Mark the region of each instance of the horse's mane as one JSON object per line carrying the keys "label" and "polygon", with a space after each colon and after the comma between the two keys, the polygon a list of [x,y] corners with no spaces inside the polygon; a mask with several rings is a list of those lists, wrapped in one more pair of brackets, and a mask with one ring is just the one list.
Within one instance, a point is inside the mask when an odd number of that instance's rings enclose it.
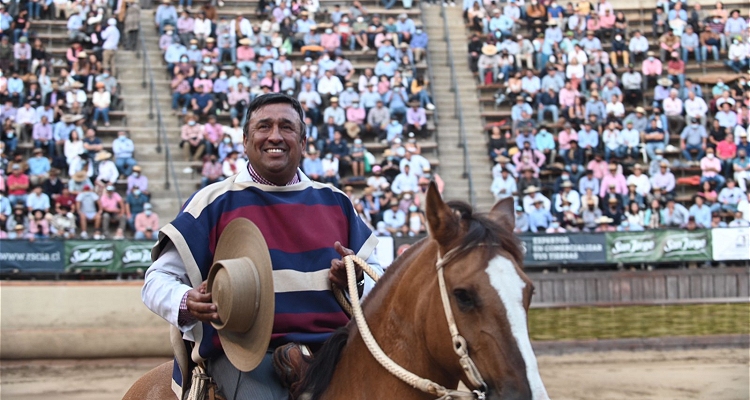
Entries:
{"label": "horse's mane", "polygon": [[[523,258],[522,251],[518,241],[512,232],[502,227],[485,213],[475,213],[473,209],[469,204],[459,201],[449,201],[448,206],[460,215],[462,224],[465,228],[465,234],[457,246],[465,249],[480,245],[499,247],[510,254],[510,256],[520,264]],[[308,394],[310,400],[318,400],[328,387],[333,375],[341,354],[349,338],[351,323],[333,332],[332,336],[327,340],[316,354],[304,377],[299,390],[295,395]],[[365,304],[376,299],[380,291],[389,286],[394,277],[399,275],[410,256],[429,241],[423,239],[413,245],[389,267],[365,300]]]}

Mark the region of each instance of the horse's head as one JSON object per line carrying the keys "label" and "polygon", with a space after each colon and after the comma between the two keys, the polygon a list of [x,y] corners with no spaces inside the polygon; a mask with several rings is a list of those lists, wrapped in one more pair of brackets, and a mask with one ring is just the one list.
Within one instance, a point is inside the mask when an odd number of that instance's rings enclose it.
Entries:
{"label": "horse's head", "polygon": [[[487,386],[487,399],[519,399],[538,400],[549,399],[537,369],[537,362],[530,343],[527,325],[527,314],[533,291],[533,285],[521,268],[522,253],[513,233],[515,219],[512,198],[507,198],[497,203],[488,215],[473,215],[469,205],[443,202],[434,184],[431,184],[426,199],[426,215],[430,238],[436,242],[440,256],[444,257],[444,270],[447,293],[458,330],[467,341],[469,354]],[[445,318],[431,318],[432,322],[426,334],[432,356],[445,368],[458,368],[447,372],[460,376],[468,385],[470,381],[461,371],[456,354],[450,347],[451,343]],[[437,299],[438,309],[444,309]]]}

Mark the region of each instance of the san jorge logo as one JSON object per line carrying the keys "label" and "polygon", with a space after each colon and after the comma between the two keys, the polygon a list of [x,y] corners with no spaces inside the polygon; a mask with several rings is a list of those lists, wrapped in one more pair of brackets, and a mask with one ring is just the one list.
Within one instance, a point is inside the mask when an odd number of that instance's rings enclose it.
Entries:
{"label": "san jorge logo", "polygon": [[113,262],[115,253],[114,246],[111,244],[86,244],[75,246],[71,249],[69,259],[70,267],[75,267],[82,266],[93,267],[108,266]]}

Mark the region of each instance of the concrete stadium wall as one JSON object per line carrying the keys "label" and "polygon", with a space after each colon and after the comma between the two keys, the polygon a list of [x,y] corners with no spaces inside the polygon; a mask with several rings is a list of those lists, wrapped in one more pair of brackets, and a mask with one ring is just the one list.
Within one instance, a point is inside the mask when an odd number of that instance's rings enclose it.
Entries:
{"label": "concrete stadium wall", "polygon": [[97,281],[93,282],[0,282],[0,359],[87,358],[172,356],[169,340],[168,324],[145,307],[140,298],[141,282],[126,283]]}

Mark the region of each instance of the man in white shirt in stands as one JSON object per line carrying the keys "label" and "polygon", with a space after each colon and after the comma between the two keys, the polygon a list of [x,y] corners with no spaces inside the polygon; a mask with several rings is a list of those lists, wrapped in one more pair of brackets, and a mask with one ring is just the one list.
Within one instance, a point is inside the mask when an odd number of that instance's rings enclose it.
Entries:
{"label": "man in white shirt in stands", "polygon": [[429,170],[431,166],[429,161],[425,157],[418,154],[414,154],[407,150],[404,158],[400,162],[400,168],[401,172],[405,171],[405,166],[409,165],[411,172],[419,178],[419,177],[423,176],[425,167]]}
{"label": "man in white shirt in stands", "polygon": [[120,32],[117,27],[117,20],[114,18],[109,18],[107,22],[107,27],[101,34],[102,38],[104,41],[102,45],[103,52],[102,55],[102,60],[103,67],[109,69],[113,75],[116,75],[116,66],[115,57],[120,39]]}
{"label": "man in white shirt in stands", "polygon": [[511,196],[518,191],[517,186],[515,179],[511,176],[507,168],[502,168],[500,176],[494,178],[492,184],[490,188],[491,193],[495,196],[495,202]]}
{"label": "man in white shirt in stands", "polygon": [[688,98],[684,102],[684,106],[687,118],[699,118],[703,126],[707,125],[706,124],[707,120],[708,107],[705,101],[702,97],[697,97],[694,91],[688,91]]}
{"label": "man in white shirt in stands", "polygon": [[410,171],[410,164],[405,164],[402,169],[402,173],[398,174],[392,183],[391,188],[392,191],[395,195],[399,195],[405,192],[409,192],[416,193],[419,189],[418,182],[418,178],[415,174]]}
{"label": "man in white shirt in stands", "polygon": [[22,140],[26,140],[29,134],[31,134],[34,124],[38,122],[37,118],[36,111],[29,102],[25,102],[23,107],[17,109],[16,120],[16,126],[17,132],[18,137]]}
{"label": "man in white shirt in stands", "polygon": [[678,89],[671,89],[668,97],[664,99],[662,108],[668,120],[669,128],[669,132],[681,132],[683,127],[685,126],[685,121],[682,115],[683,111],[683,102],[678,96]]}
{"label": "man in white shirt in stands", "polygon": [[321,77],[317,85],[317,90],[320,95],[326,100],[339,95],[344,89],[344,88],[339,78],[333,75],[333,70],[327,70],[322,78]]}
{"label": "man in white shirt in stands", "polygon": [[645,197],[650,193],[651,189],[651,184],[648,176],[642,173],[642,166],[639,164],[635,164],[633,168],[633,173],[628,177],[626,181],[628,185],[632,184],[636,184],[636,192],[641,195]]}

